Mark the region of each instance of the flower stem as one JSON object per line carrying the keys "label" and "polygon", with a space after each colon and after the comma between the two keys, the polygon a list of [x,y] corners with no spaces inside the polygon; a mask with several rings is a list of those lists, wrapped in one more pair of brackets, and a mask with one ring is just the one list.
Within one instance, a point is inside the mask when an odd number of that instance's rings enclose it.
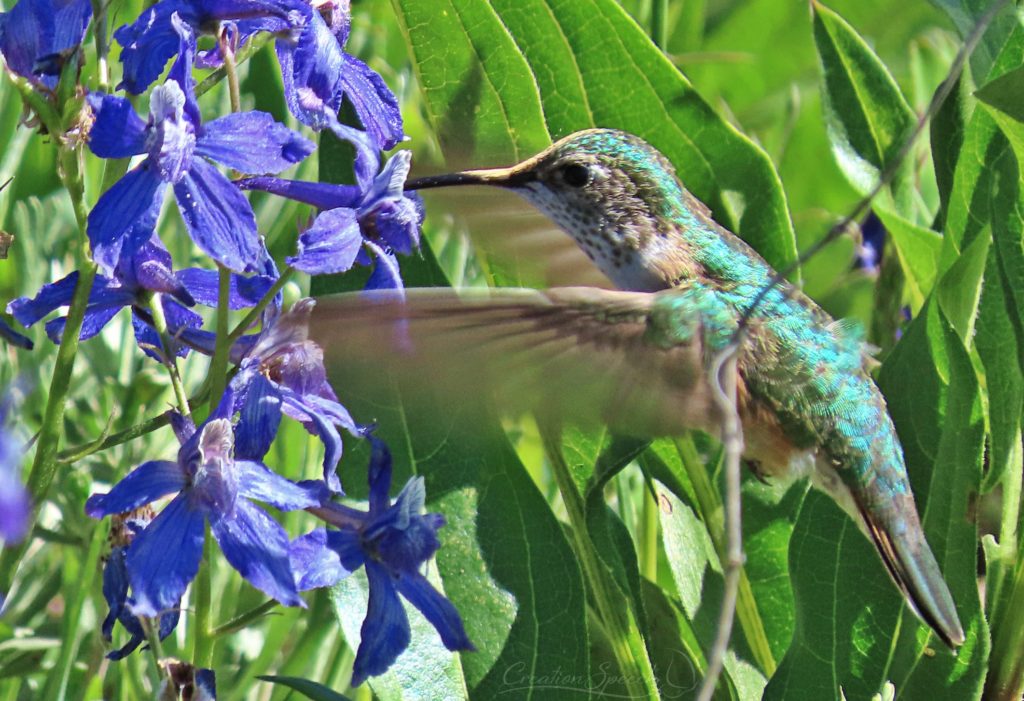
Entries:
{"label": "flower stem", "polygon": [[[87,214],[84,204],[84,185],[76,151],[63,147],[60,156],[62,180],[71,198],[80,233],[79,244],[77,248],[78,278],[58,350],[34,457],[27,483],[33,502],[33,509],[29,519],[29,533],[36,520],[42,503],[46,498],[58,467],[57,452],[62,438],[65,406],[86,308],[96,272],[96,264],[89,258],[86,241]],[[0,593],[6,593],[10,588],[18,565],[31,539],[27,538],[17,545],[6,547],[0,555]]]}
{"label": "flower stem", "polygon": [[642,575],[652,582],[657,582],[659,515],[657,497],[653,488],[653,484],[645,480],[644,484],[641,517],[642,522],[640,564]]}
{"label": "flower stem", "polygon": [[212,610],[212,581],[213,575],[211,553],[211,536],[208,526],[204,541],[204,554],[199,573],[194,583],[193,590],[195,601],[193,652],[193,665],[202,668],[211,668],[213,648],[215,640],[211,630]]}
{"label": "flower stem", "polygon": [[631,699],[658,699],[657,682],[648,656],[634,618],[628,608],[618,603],[607,573],[588,534],[584,503],[562,454],[560,440],[557,434],[541,426],[541,435],[570,523],[570,530],[585,579],[589,585],[600,621],[607,632],[609,641]]}
{"label": "flower stem", "polygon": [[227,32],[222,31],[220,35],[221,53],[223,57],[223,65],[228,84],[231,108],[233,112],[241,112],[241,107],[240,88],[237,73],[237,66],[233,49],[230,46],[227,37]]}
{"label": "flower stem", "polygon": [[277,601],[270,599],[214,628],[210,632],[211,638],[216,638],[239,631],[244,628],[250,623],[262,617],[274,609],[279,605]]}
{"label": "flower stem", "polygon": [[174,351],[174,345],[169,333],[161,298],[157,295],[149,295],[149,307],[153,318],[154,326],[160,337],[164,358],[164,364],[167,369],[178,407],[178,411],[184,416],[190,416],[189,402],[186,395],[177,364],[177,357]]}
{"label": "flower stem", "polygon": [[257,305],[252,308],[243,319],[232,331],[228,337],[229,346],[238,340],[256,321],[264,310],[274,298],[292,278],[295,272],[295,268],[287,267],[281,274],[278,279],[262,298]]}
{"label": "flower stem", "polygon": [[220,402],[226,385],[227,368],[231,341],[228,330],[229,322],[229,311],[231,272],[225,267],[218,264],[219,272],[219,289],[216,322],[216,344],[210,370],[211,387],[210,400],[210,409],[211,413]]}

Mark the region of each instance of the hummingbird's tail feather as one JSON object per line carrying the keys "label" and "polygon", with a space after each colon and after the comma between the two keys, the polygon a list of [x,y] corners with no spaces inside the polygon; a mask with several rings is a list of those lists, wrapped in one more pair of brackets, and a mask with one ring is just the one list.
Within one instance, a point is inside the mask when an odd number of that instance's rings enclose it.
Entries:
{"label": "hummingbird's tail feather", "polygon": [[926,541],[917,516],[911,503],[911,509],[900,514],[904,527],[898,537],[894,537],[883,520],[872,516],[868,509],[858,505],[868,532],[888,571],[897,586],[902,592],[916,614],[952,649],[964,644],[965,637],[952,596],[945,582],[935,558]]}

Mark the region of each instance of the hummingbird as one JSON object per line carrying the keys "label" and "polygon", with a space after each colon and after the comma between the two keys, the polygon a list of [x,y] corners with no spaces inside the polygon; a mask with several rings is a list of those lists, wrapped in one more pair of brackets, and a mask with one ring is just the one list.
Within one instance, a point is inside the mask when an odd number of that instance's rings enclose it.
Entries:
{"label": "hummingbird", "polygon": [[612,129],[592,129],[571,134],[517,165],[425,177],[406,183],[409,190],[472,185],[499,187],[517,193],[556,223],[619,289],[567,287],[544,290],[501,288],[463,292],[441,289],[382,292],[320,299],[310,324],[311,336],[327,349],[328,360],[384,362],[457,394],[490,386],[522,408],[542,409],[581,423],[600,422],[623,434],[651,438],[701,430],[715,436],[721,419],[707,380],[710,361],[731,341],[746,313],[746,335],[737,359],[737,396],[744,437],[744,457],[761,478],[810,476],[812,484],[833,498],[874,545],[887,571],[917,616],[951,649],[966,639],[951,595],[921,527],[900,444],[883,396],[868,373],[873,361],[855,326],[834,319],[788,281],[773,281],[776,272],[752,247],[713,220],[710,210],[683,186],[670,160],[638,136]]}

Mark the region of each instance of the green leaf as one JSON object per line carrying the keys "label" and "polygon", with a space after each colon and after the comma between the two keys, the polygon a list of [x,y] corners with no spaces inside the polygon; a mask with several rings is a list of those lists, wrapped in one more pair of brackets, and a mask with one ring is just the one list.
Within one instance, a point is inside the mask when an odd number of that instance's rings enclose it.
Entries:
{"label": "green leaf", "polygon": [[944,313],[965,343],[970,343],[974,333],[974,323],[981,294],[982,280],[991,239],[986,230],[971,242],[946,272],[940,285],[936,291],[936,297]]}
{"label": "green leaf", "polygon": [[[850,25],[837,14],[815,1],[812,5],[814,36],[822,69],[824,112],[833,152],[840,167],[850,182],[862,195],[876,187],[881,175],[891,164],[915,124],[915,116],[886,67]],[[909,185],[905,177],[892,183],[900,211],[906,213],[909,206]]]}
{"label": "green leaf", "polygon": [[[687,697],[701,685],[707,663],[693,627],[678,602],[668,596],[664,591],[648,580],[643,580],[643,593],[645,608],[649,611],[648,645],[662,697],[668,699]],[[729,673],[720,678],[713,697],[719,701],[739,698]]]}
{"label": "green leaf", "polygon": [[[1020,30],[1020,19],[1012,2],[1006,2],[991,23],[971,56],[971,68],[975,76],[987,76],[998,58],[1012,33]],[[931,0],[932,4],[938,6],[947,13],[962,37],[969,35],[974,29],[978,21],[990,10],[994,3],[989,0]]]}
{"label": "green leaf", "polygon": [[522,53],[510,37],[492,8],[487,3],[462,0],[392,0],[406,36],[429,118],[447,156],[457,162],[479,154],[505,159],[520,160],[543,148],[549,140],[541,109],[537,85]]}
{"label": "green leaf", "polygon": [[979,88],[975,93],[975,97],[982,102],[1003,114],[1011,120],[1018,123],[1024,121],[1024,77],[1024,66],[1003,74]]}
{"label": "green leaf", "polygon": [[884,208],[877,208],[876,212],[891,237],[905,275],[912,311],[916,313],[921,307],[935,285],[937,268],[942,245],[942,237],[936,231],[914,224],[895,213]]}
{"label": "green leaf", "polygon": [[306,679],[285,676],[263,675],[256,678],[291,689],[314,701],[350,701],[349,697],[340,694],[321,684]]}
{"label": "green leaf", "polygon": [[[624,129],[645,138],[672,160],[686,186],[711,207],[721,223],[737,231],[778,269],[796,261],[795,241],[780,182],[766,154],[714,112],[689,83],[614,0],[447,0],[441,12],[434,0],[392,0],[404,25],[430,114],[449,159],[470,158],[477,167],[493,159],[521,158],[540,148],[548,131],[553,138],[594,126]],[[514,103],[524,111],[523,123],[495,106]],[[536,123],[538,104],[544,121]],[[485,141],[479,134],[494,134]]]}

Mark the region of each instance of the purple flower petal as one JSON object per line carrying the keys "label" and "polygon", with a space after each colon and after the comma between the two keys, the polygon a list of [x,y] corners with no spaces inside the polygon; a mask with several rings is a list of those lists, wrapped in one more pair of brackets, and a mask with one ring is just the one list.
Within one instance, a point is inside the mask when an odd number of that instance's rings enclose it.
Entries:
{"label": "purple flower petal", "polygon": [[294,267],[309,274],[327,274],[344,272],[351,268],[361,247],[363,241],[354,210],[342,208],[325,211],[317,216],[312,226],[299,236],[297,256],[288,258],[287,262]]}
{"label": "purple flower petal", "polygon": [[124,98],[96,93],[86,96],[94,114],[95,120],[89,132],[89,146],[94,154],[102,158],[124,158],[143,153],[146,149],[146,123],[137,115],[131,102]]}
{"label": "purple flower petal", "polygon": [[148,160],[130,171],[101,196],[88,216],[88,234],[94,251],[103,248],[109,249],[102,255],[103,262],[111,268],[115,267],[119,259],[123,242],[137,224],[154,225],[159,214],[165,184],[156,174]]}
{"label": "purple flower petal", "polygon": [[91,3],[87,0],[19,0],[9,12],[0,14],[0,53],[11,70],[35,83],[44,85],[52,89],[56,86],[59,66],[46,71],[47,75],[39,76],[41,64],[46,64],[48,59],[82,43],[91,14]]}
{"label": "purple flower petal", "polygon": [[154,617],[164,611],[176,607],[185,590],[197,573],[202,554],[205,531],[205,519],[199,511],[191,507],[186,494],[178,494],[147,528],[137,535],[129,548],[127,562],[134,600],[130,607],[135,615]]}
{"label": "purple flower petal", "polygon": [[150,461],[142,464],[117,483],[108,494],[94,494],[87,500],[85,510],[89,516],[96,518],[128,512],[170,494],[178,492],[185,486],[185,476],[177,463],[169,461]]}
{"label": "purple flower petal", "polygon": [[239,573],[256,588],[285,605],[296,606],[305,606],[297,591],[288,556],[288,538],[283,528],[259,508],[240,498],[236,503],[233,515],[211,520],[211,529],[226,558]]}
{"label": "purple flower petal", "polygon": [[[242,371],[232,380],[232,386],[240,393],[244,390],[244,400],[240,413],[240,419],[236,427],[236,459],[251,460],[261,460],[268,450],[277,433],[281,418],[281,402],[278,390],[255,368],[250,372]],[[255,366],[259,364],[250,363]]]}
{"label": "purple flower petal", "polygon": [[260,259],[261,246],[256,227],[255,217],[247,200],[231,182],[213,166],[197,158],[192,164],[192,168],[173,186],[180,210],[191,237],[204,253],[231,270],[241,272],[254,268]]}
{"label": "purple flower petal", "polygon": [[[116,302],[105,305],[89,305],[84,314],[82,326],[79,336],[80,341],[95,337],[126,304]],[[66,325],[66,317],[60,317],[50,320],[44,327],[48,338],[55,343],[60,344]]]}
{"label": "purple flower petal", "polygon": [[255,111],[227,115],[204,125],[203,132],[197,141],[196,153],[243,173],[260,174],[276,173],[286,169],[306,158],[316,148],[312,142],[278,122],[268,113]]}
{"label": "purple flower petal", "polygon": [[289,550],[292,570],[295,574],[298,589],[301,591],[332,586],[353,572],[342,566],[338,553],[327,545],[327,532],[321,527],[291,542]]}
{"label": "purple flower petal", "polygon": [[282,511],[290,511],[319,506],[324,499],[328,498],[329,494],[320,482],[309,482],[297,484],[273,472],[259,462],[236,460],[235,465],[239,472],[239,493],[250,499],[255,499],[269,504]]}
{"label": "purple flower petal", "polygon": [[440,593],[419,573],[405,573],[395,582],[399,592],[417,608],[439,633],[442,641],[449,650],[475,650],[465,631],[461,617],[452,603]]}
{"label": "purple flower petal", "polygon": [[379,75],[360,60],[344,53],[343,64],[340,74],[340,87],[351,102],[363,126],[376,142],[381,150],[388,151],[404,139],[403,123],[397,99]]}
{"label": "purple flower petal", "polygon": [[[177,272],[176,277],[189,292],[197,303],[211,307],[217,307],[219,294],[219,274],[215,271],[196,268],[189,268]],[[274,280],[267,276],[260,275],[245,277],[233,274],[230,281],[229,308],[235,310],[251,307],[258,303],[273,285]]]}
{"label": "purple flower petal", "polygon": [[70,304],[79,275],[76,271],[54,283],[44,284],[34,298],[21,297],[11,301],[7,307],[7,312],[13,315],[16,320],[25,327],[30,327],[56,309]]}
{"label": "purple flower petal", "polygon": [[369,599],[367,613],[361,628],[361,639],[353,666],[351,686],[359,686],[368,677],[384,673],[399,655],[409,645],[411,638],[408,620],[389,573],[374,561],[368,560],[365,567],[369,583]]}
{"label": "purple flower petal", "polygon": [[309,182],[268,177],[254,177],[236,181],[235,185],[243,190],[259,190],[308,204],[323,210],[328,210],[340,207],[356,208],[360,205],[363,196],[360,187],[353,185],[342,185],[329,183]]}
{"label": "purple flower petal", "polygon": [[365,290],[389,289],[404,290],[397,258],[393,253],[384,249],[372,241],[364,241],[365,246],[374,253],[376,260],[374,269],[365,286]]}
{"label": "purple flower petal", "polygon": [[[342,493],[342,486],[335,472],[336,467],[341,458],[343,447],[340,435],[335,427],[334,418],[315,410],[315,397],[299,395],[286,388],[281,388],[281,394],[284,404],[284,413],[302,422],[311,433],[315,433],[325,445],[325,454],[323,464],[325,482],[332,492]],[[309,412],[311,405],[314,410]]]}
{"label": "purple flower petal", "polygon": [[0,318],[0,337],[9,343],[27,350],[32,350],[35,344],[26,336],[16,331],[4,320]]}
{"label": "purple flower petal", "polygon": [[122,26],[114,32],[114,37],[122,47],[121,56],[123,79],[117,87],[133,94],[141,94],[159,77],[167,63],[178,51],[180,38],[169,21],[173,13],[178,12],[188,15],[191,3],[180,0],[162,0],[143,12],[133,24]]}

